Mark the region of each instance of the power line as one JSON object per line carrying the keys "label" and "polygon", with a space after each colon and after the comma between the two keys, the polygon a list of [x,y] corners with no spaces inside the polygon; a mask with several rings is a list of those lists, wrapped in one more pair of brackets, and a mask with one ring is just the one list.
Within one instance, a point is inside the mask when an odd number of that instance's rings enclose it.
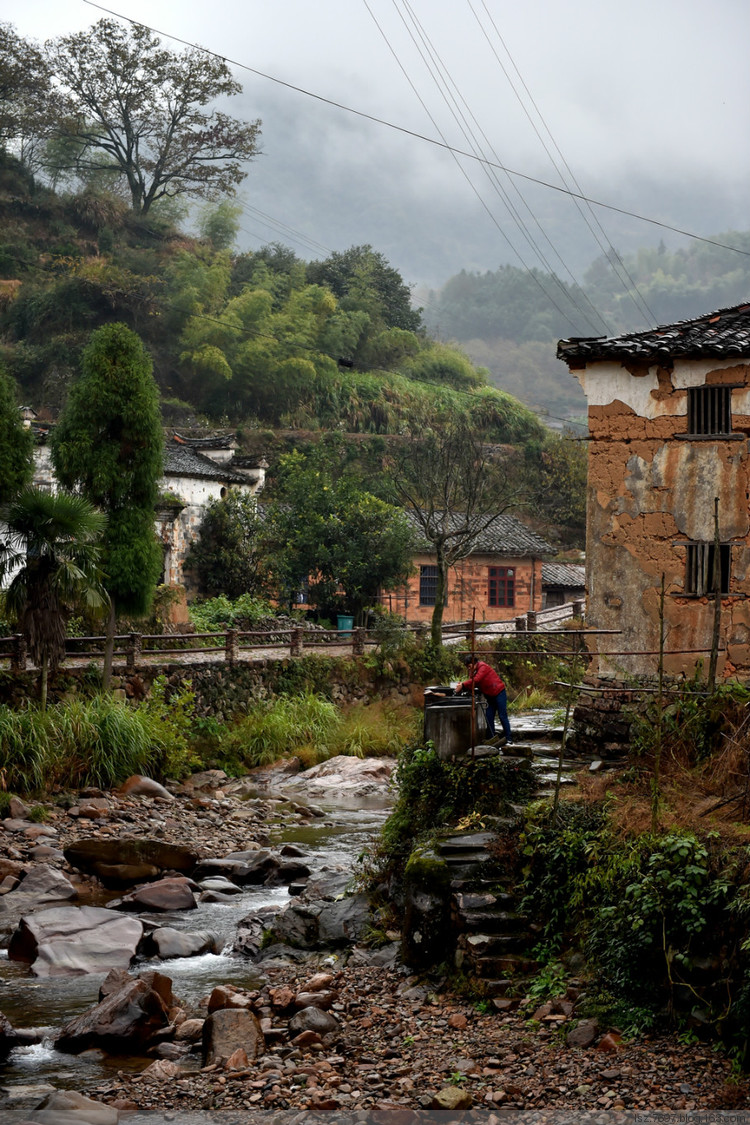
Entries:
{"label": "power line", "polygon": [[[552,242],[534,211],[517,184],[508,176],[508,182],[575,287],[572,292],[567,290],[505,189],[496,173],[485,165],[483,169],[492,188],[502,200],[516,225],[566,299],[573,304],[596,334],[603,325],[606,334],[610,334],[610,328],[589,297],[578,283],[559,251]],[[401,0],[421,40],[434,63],[436,74],[425,58],[410,29],[407,29],[453,117],[455,122],[472,145],[475,153],[483,153],[477,133],[494,157],[499,160],[497,153],[442,59],[440,55],[408,0]],[[597,324],[592,321],[587,310],[579,301],[579,294],[596,318]],[[398,0],[392,0],[396,8]],[[403,15],[399,14],[406,27]]]}
{"label": "power line", "polygon": [[[630,298],[639,314],[644,311],[654,325],[658,322],[618,252],[614,248],[591,206],[587,203],[587,208],[605,241],[604,245],[578,200],[574,198],[575,205],[602,252]],[[557,172],[563,185],[568,188],[568,184],[553,154],[542,136],[479,18],[471,0],[466,1],[493,54],[550,161]],[[512,65],[536,113],[577,190],[581,191],[580,185],[550,130],[488,8],[486,0],[482,0],[482,5],[496,34]],[[623,278],[620,271],[626,275],[627,283]]]}
{"label": "power line", "polygon": [[205,53],[226,63],[333,107],[427,143],[433,146],[499,170],[507,174],[553,191],[604,209],[719,248],[750,257],[750,252],[709,237],[703,236],[627,209],[610,204],[566,187],[549,182],[451,145],[445,141],[428,136],[334,100],[273,76],[207,48],[129,17],[90,0],[83,0],[86,4],[135,26],[141,26],[154,33],[191,48]]}

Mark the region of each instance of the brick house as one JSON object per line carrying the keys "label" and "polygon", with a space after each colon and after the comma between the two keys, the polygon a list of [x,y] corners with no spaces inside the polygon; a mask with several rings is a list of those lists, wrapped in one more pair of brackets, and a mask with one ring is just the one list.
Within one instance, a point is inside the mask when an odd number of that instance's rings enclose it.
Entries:
{"label": "brick house", "polygon": [[[527,612],[542,609],[542,558],[555,552],[548,543],[513,516],[499,515],[479,538],[473,552],[449,571],[447,600],[443,619],[446,624],[470,619],[474,609],[478,623],[510,620]],[[405,587],[381,596],[381,603],[388,609],[403,616],[408,623],[431,622],[437,583],[437,569],[434,551],[425,543],[418,547],[414,557],[414,573]]]}
{"label": "brick house", "polygon": [[634,654],[595,660],[590,672],[615,679],[623,673],[653,676],[657,663],[661,582],[664,574],[665,669],[672,675],[691,674],[701,658],[708,663],[715,612],[713,596],[715,509],[718,513],[721,602],[719,675],[750,673],[750,456],[750,306],[746,304],[652,330],[612,337],[560,340],[557,353],[580,382],[587,396],[590,438],[587,513],[587,619],[590,626],[621,631],[619,637],[601,638],[599,650]]}

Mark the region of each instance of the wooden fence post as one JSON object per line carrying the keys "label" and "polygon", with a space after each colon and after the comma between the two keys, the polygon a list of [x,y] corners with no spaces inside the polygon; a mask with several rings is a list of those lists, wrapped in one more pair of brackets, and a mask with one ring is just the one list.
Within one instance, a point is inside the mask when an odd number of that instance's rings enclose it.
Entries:
{"label": "wooden fence post", "polygon": [[27,650],[25,640],[23,634],[13,634],[13,647],[11,657],[11,668],[13,671],[22,672],[26,670],[27,662]]}
{"label": "wooden fence post", "polygon": [[303,655],[303,644],[304,630],[298,627],[291,630],[290,643],[290,655],[293,657],[298,657]]}
{"label": "wooden fence post", "polygon": [[352,636],[352,647],[353,655],[364,655],[366,630],[361,627],[353,629]]}
{"label": "wooden fence post", "polygon": [[239,653],[238,629],[229,629],[226,634],[225,647],[225,659],[229,664],[233,664],[238,661]]}
{"label": "wooden fence post", "polygon": [[516,631],[521,632],[526,630],[526,616],[517,616],[515,619],[515,627]]}
{"label": "wooden fence post", "polygon": [[137,633],[131,633],[129,639],[129,645],[126,651],[126,666],[129,670],[133,670],[142,657],[143,639],[141,634]]}
{"label": "wooden fence post", "polygon": [[527,620],[527,631],[538,631],[537,612],[532,610],[528,611],[526,616]]}

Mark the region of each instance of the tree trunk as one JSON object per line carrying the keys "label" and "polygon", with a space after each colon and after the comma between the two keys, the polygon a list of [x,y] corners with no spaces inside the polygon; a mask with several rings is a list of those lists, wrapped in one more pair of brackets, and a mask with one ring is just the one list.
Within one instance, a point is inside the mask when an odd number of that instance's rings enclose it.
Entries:
{"label": "tree trunk", "polygon": [[115,609],[114,600],[110,600],[109,612],[107,620],[107,627],[104,654],[104,660],[102,678],[102,686],[104,691],[108,691],[110,687],[112,673],[115,633]]}
{"label": "tree trunk", "polygon": [[447,565],[440,547],[437,551],[437,576],[436,597],[431,622],[431,644],[437,649],[442,643],[442,623],[447,591]]}
{"label": "tree trunk", "polygon": [[40,707],[42,711],[46,711],[48,690],[48,664],[46,654],[42,659],[40,671]]}

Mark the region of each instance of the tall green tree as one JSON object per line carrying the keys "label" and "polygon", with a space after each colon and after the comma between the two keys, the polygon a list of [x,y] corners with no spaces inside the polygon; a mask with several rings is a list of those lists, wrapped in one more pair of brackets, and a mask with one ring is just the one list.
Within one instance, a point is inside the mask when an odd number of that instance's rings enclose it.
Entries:
{"label": "tall green tree", "polygon": [[367,609],[376,604],[379,592],[402,586],[411,571],[414,542],[413,531],[404,513],[371,493],[345,467],[335,451],[323,445],[306,456],[296,451],[282,457],[274,499],[267,509],[265,535],[280,590],[292,604],[298,592],[308,585],[310,603],[326,615],[346,611],[362,622]]}
{"label": "tall green tree", "polygon": [[66,488],[77,489],[106,513],[108,521],[103,543],[103,564],[111,604],[105,672],[105,685],[110,678],[116,612],[140,616],[148,612],[163,565],[162,550],[155,533],[154,511],[163,464],[163,436],[160,422],[158,394],[150,360],[138,336],[122,324],[110,324],[94,332],[83,354],[81,375],[72,386],[63,414],[53,435],[52,456],[57,477]]}
{"label": "tall green tree", "polygon": [[46,59],[38,46],[20,36],[10,24],[0,22],[0,147],[13,152],[28,169],[34,170],[44,146],[44,140],[60,104],[51,84],[51,73]]}
{"label": "tall green tree", "polygon": [[351,247],[343,252],[334,252],[326,259],[310,263],[307,270],[308,282],[327,286],[340,301],[344,310],[356,309],[368,313],[377,327],[398,328],[413,332],[418,331],[422,325],[421,309],[413,309],[410,289],[397,269],[389,264],[384,255],[368,244]]}
{"label": "tall green tree", "polygon": [[68,103],[66,115],[58,119],[58,134],[75,138],[79,145],[70,151],[75,157],[75,167],[87,172],[118,171],[127,183],[135,213],[146,214],[157,201],[185,195],[213,200],[232,193],[246,175],[245,163],[257,153],[260,121],[246,122],[205,107],[218,98],[238,94],[242,89],[223,60],[192,47],[177,55],[161,46],[161,41],[142,25],[125,28],[113,20],[102,19],[87,31],[50,41],[46,46],[48,58]]}
{"label": "tall green tree", "polygon": [[0,546],[0,585],[11,579],[5,594],[6,611],[25,636],[31,658],[40,667],[40,697],[42,709],[46,709],[48,673],[56,668],[65,652],[66,622],[73,609],[99,610],[107,603],[107,596],[101,581],[99,545],[107,519],[83,497],[64,493],[53,494],[37,488],[26,488],[0,511],[0,520],[6,527]]}
{"label": "tall green tree", "polygon": [[255,497],[238,491],[230,491],[225,498],[214,502],[210,505],[201,524],[198,537],[191,546],[184,565],[195,573],[199,592],[204,596],[213,597],[223,594],[233,600],[244,594],[257,594],[264,588],[264,553],[261,542],[262,521],[259,517]]}
{"label": "tall green tree", "polygon": [[30,482],[33,470],[33,436],[30,430],[24,427],[17,404],[14,385],[2,366],[0,366],[0,504],[8,502],[22,487]]}

